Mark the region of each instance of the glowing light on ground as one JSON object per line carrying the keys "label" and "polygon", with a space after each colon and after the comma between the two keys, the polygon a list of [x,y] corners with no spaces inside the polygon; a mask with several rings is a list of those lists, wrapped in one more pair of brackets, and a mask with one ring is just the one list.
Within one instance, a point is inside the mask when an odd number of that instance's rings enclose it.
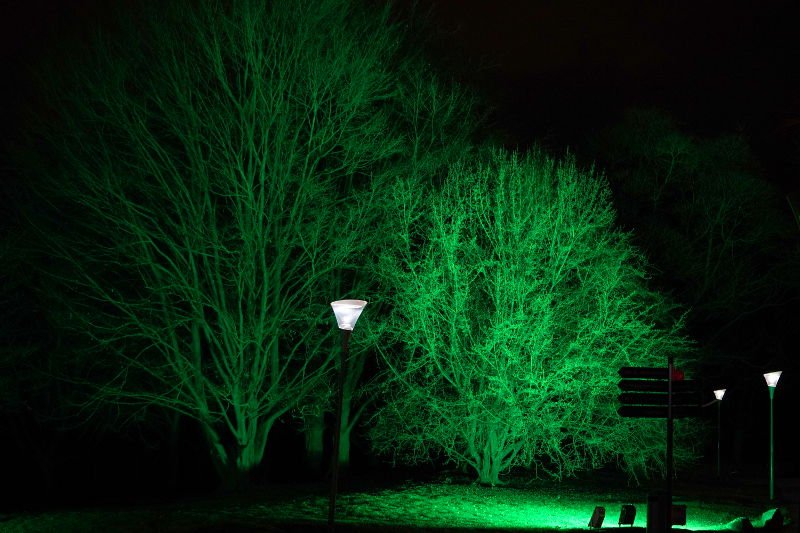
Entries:
{"label": "glowing light on ground", "polygon": [[[382,491],[342,494],[338,522],[356,524],[378,524],[419,528],[441,528],[445,527],[515,529],[586,529],[595,505],[607,508],[603,527],[616,527],[622,504],[634,504],[637,510],[634,527],[646,527],[647,513],[647,490],[633,488],[603,493],[592,491],[580,492],[573,489],[537,488],[526,489],[472,485],[416,485]],[[675,503],[687,504],[687,525],[673,528],[697,531],[724,530],[735,519],[745,517],[755,523],[764,509],[724,503],[707,503],[695,500],[676,499]],[[324,521],[326,500],[323,496],[314,496],[286,503],[278,508],[270,506],[275,516],[287,521]]]}

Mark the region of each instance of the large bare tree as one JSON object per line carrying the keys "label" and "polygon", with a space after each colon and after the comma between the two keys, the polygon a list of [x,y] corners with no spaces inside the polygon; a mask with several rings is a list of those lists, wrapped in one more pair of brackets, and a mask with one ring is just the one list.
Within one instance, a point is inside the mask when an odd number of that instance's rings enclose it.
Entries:
{"label": "large bare tree", "polygon": [[318,2],[210,2],[169,4],[124,23],[116,35],[97,41],[88,60],[63,75],[49,78],[51,119],[41,128],[40,156],[48,177],[38,185],[53,209],[46,239],[76,327],[91,336],[97,349],[96,361],[82,378],[96,387],[95,400],[133,407],[160,406],[198,421],[223,479],[231,484],[261,463],[270,431],[277,420],[310,392],[330,368],[335,343],[328,302],[339,297],[330,281],[365,258],[352,255],[363,247],[369,203],[350,200],[400,150],[400,140],[387,116],[396,92],[391,70],[399,39],[385,12],[373,13],[347,1],[325,0]]}

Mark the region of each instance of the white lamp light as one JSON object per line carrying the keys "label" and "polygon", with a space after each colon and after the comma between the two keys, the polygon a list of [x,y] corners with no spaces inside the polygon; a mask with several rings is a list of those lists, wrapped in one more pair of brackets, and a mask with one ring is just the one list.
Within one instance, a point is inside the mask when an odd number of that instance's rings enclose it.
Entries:
{"label": "white lamp light", "polygon": [[779,379],[783,371],[774,371],[776,372],[765,373],[764,376],[768,387],[772,387],[772,388],[776,387]]}
{"label": "white lamp light", "polygon": [[724,395],[726,391],[726,389],[720,389],[718,390],[714,390],[713,392],[716,399],[717,400],[722,400]]}
{"label": "white lamp light", "polygon": [[337,320],[339,329],[352,331],[367,302],[363,300],[339,300],[331,303],[332,308]]}

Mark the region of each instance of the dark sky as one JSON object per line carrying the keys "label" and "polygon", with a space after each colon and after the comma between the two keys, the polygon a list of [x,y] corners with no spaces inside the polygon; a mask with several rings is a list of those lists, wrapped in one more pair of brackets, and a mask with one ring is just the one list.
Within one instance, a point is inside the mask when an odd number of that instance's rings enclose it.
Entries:
{"label": "dark sky", "polygon": [[[433,59],[459,79],[479,87],[495,107],[492,124],[507,132],[512,141],[526,146],[533,138],[544,139],[559,147],[578,144],[584,136],[618,119],[622,108],[647,105],[668,109],[691,132],[715,134],[720,131],[741,131],[750,138],[770,171],[786,183],[790,173],[786,168],[792,136],[800,138],[800,34],[800,2],[779,0],[740,2],[708,0],[656,2],[637,0],[590,1],[558,0],[422,0],[416,3],[420,12],[430,9]],[[89,33],[108,22],[109,0],[0,0],[0,43],[5,71],[3,116],[7,126],[14,121],[13,109],[28,92],[21,69],[53,49],[62,48],[67,37]],[[136,6],[134,0],[115,0],[118,4]],[[400,0],[400,5],[410,5],[413,0]]]}
{"label": "dark sky", "polygon": [[621,110],[630,106],[658,106],[671,112],[689,132],[713,135],[723,131],[740,131],[749,138],[775,179],[790,187],[787,161],[791,154],[790,138],[797,137],[800,121],[800,1],[737,2],[695,1],[648,2],[639,0],[589,1],[521,1],[438,0],[420,4],[433,6],[433,22],[445,34],[436,44],[440,54],[461,79],[475,84],[492,97],[497,125],[507,130],[515,140],[525,145],[534,137],[550,139],[558,146],[571,145],[620,117]]}

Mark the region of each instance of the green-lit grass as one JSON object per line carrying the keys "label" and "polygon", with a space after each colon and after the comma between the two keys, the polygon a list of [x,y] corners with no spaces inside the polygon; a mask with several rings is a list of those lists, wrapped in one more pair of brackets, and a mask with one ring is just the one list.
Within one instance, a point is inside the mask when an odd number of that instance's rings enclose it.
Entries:
{"label": "green-lit grass", "polygon": [[[462,485],[420,484],[370,493],[360,492],[341,495],[338,521],[349,524],[378,524],[390,526],[411,526],[417,528],[440,528],[547,529],[586,529],[594,507],[600,505],[606,508],[604,527],[616,526],[621,504],[635,504],[637,511],[634,527],[645,527],[647,493],[643,490],[612,490],[601,492],[572,485],[528,488],[487,487],[475,485]],[[738,517],[746,517],[755,523],[764,509],[755,504],[708,502],[679,498],[675,502],[687,504],[687,523],[685,528],[691,530],[719,530]],[[281,519],[288,521],[325,519],[327,499],[323,496],[302,498],[281,507]]]}
{"label": "green-lit grass", "polygon": [[[568,484],[538,484],[527,487],[489,487],[465,484],[406,484],[393,488],[347,491],[340,495],[337,520],[344,530],[395,532],[404,531],[501,530],[517,531],[536,530],[586,530],[593,508],[599,505],[607,508],[603,528],[616,528],[621,504],[634,504],[637,509],[635,527],[646,527],[647,490],[627,487],[602,487],[572,482]],[[323,530],[326,521],[328,500],[325,488],[320,485],[315,487],[277,487],[232,497],[185,502],[173,505],[57,512],[12,517],[0,523],[0,532],[57,531],[157,531],[168,532],[211,531],[295,531],[308,528]],[[724,530],[735,518],[746,517],[756,524],[767,507],[753,501],[723,497],[707,488],[687,492],[678,490],[676,501],[687,505],[687,530],[701,531]]]}

